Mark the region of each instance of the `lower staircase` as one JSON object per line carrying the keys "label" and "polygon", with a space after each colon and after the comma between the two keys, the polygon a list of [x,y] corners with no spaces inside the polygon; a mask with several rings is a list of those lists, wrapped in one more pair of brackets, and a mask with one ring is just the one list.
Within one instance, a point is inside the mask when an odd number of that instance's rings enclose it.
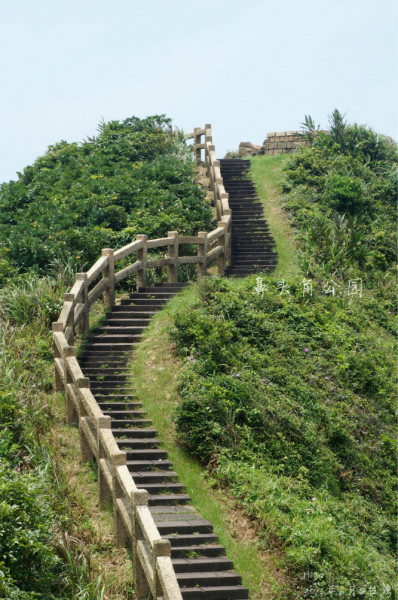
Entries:
{"label": "lower staircase", "polygon": [[244,600],[249,598],[249,590],[241,584],[241,577],[234,571],[232,561],[227,558],[225,550],[214,533],[212,524],[199,515],[193,506],[170,461],[147,414],[137,400],[133,383],[130,383],[128,364],[132,354],[151,318],[174,295],[186,284],[175,284],[164,284],[143,288],[112,308],[106,317],[106,324],[97,328],[90,336],[79,359],[79,363],[85,375],[90,378],[90,387],[105,415],[110,415],[112,419],[112,430],[120,449],[127,452],[127,466],[138,488],[147,490],[149,494],[149,506],[160,534],[164,538],[170,540],[172,552],[172,561],[183,599],[188,600]]}
{"label": "lower staircase", "polygon": [[258,198],[254,184],[248,177],[248,172],[250,168],[250,161],[241,159],[224,159],[220,161],[221,173],[226,191],[229,195],[229,205],[232,211],[231,254],[230,266],[226,268],[225,275],[232,275],[242,277],[259,272],[271,273],[277,266],[277,254],[275,248],[275,243],[263,214],[263,208]]}

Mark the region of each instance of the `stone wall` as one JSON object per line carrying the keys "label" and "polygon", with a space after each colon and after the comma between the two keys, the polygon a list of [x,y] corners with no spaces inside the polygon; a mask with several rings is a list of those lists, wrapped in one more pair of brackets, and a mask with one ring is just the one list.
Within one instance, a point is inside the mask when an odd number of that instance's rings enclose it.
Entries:
{"label": "stone wall", "polygon": [[284,153],[290,153],[305,146],[309,146],[309,142],[297,131],[286,131],[284,132],[277,132],[267,133],[267,136],[259,153],[267,155],[274,155]]}
{"label": "stone wall", "polygon": [[250,142],[241,142],[239,146],[239,150],[238,153],[240,157],[252,156],[256,155],[260,153],[262,147],[258,145],[256,145]]}
{"label": "stone wall", "polygon": [[[259,146],[250,142],[240,142],[238,156],[243,157],[254,156],[258,154],[273,155],[284,153],[291,153],[297,150],[297,149],[310,146],[310,142],[304,137],[302,132],[298,131],[286,131],[282,132],[274,132],[268,133],[266,138],[262,146]],[[322,133],[328,134],[328,131],[322,129]],[[316,136],[319,132],[314,132],[313,135]]]}

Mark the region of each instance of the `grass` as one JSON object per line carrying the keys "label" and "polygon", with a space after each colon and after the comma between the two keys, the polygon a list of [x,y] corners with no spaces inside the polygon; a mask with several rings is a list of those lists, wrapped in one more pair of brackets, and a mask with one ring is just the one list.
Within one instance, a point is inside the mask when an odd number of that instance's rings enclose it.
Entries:
{"label": "grass", "polygon": [[[123,600],[133,598],[133,588],[131,558],[126,550],[114,547],[114,533],[112,512],[98,511],[98,485],[91,465],[81,466],[79,428],[65,425],[64,395],[53,392],[53,375],[54,369],[50,323],[59,307],[57,294],[63,283],[31,278],[20,285],[16,283],[2,290],[0,318],[0,450],[4,479],[6,471],[11,473],[10,478],[23,490],[26,482],[33,482],[41,490],[37,505],[37,511],[43,505],[50,507],[41,526],[48,532],[47,554],[61,560],[54,572],[48,572],[53,600],[66,600],[72,598]],[[18,535],[31,536],[38,535],[27,527],[20,535],[14,521],[11,529],[16,540],[13,552],[23,555],[18,568],[22,572],[25,568],[26,549],[21,549]],[[0,572],[0,596],[8,585],[3,576],[7,577],[8,557],[3,557],[5,561]],[[3,512],[0,517],[1,529],[7,530],[7,515]],[[40,576],[36,584],[36,591],[45,593],[44,584]],[[25,582],[16,577],[13,588],[25,589]],[[2,597],[11,597],[12,592],[7,587]],[[15,505],[11,510],[25,510],[23,502],[20,509]],[[99,305],[95,308],[99,316],[102,310]],[[37,570],[38,559],[36,554],[35,562]]]}
{"label": "grass", "polygon": [[253,600],[276,598],[284,586],[284,577],[280,567],[278,555],[274,552],[260,553],[255,541],[256,532],[250,520],[246,517],[226,491],[214,489],[214,483],[207,476],[207,472],[174,440],[174,429],[171,416],[179,401],[177,388],[179,363],[172,355],[172,350],[167,331],[172,321],[172,316],[175,311],[188,309],[195,301],[197,297],[196,286],[191,286],[169,302],[165,309],[154,317],[135,354],[132,366],[132,372],[137,389],[137,396],[149,414],[163,442],[162,446],[166,449],[180,480],[187,488],[187,493],[191,496],[193,505],[203,517],[212,523],[221,543],[226,547],[227,555],[233,560],[235,569],[242,575],[243,582],[249,589]]}
{"label": "grass", "polygon": [[288,280],[299,275],[299,268],[296,256],[296,249],[294,239],[294,233],[289,221],[287,214],[284,210],[279,187],[282,177],[282,170],[288,159],[288,155],[281,154],[273,156],[264,156],[260,155],[256,156],[251,159],[251,175],[264,208],[265,216],[269,224],[271,232],[275,240],[278,254],[278,265],[274,276]]}
{"label": "grass", "polygon": [[[55,403],[56,420],[50,435],[50,444],[54,451],[54,459],[63,476],[60,480],[61,495],[60,490],[56,491],[64,501],[69,501],[71,505],[71,515],[75,523],[77,537],[83,538],[83,544],[85,551],[90,550],[90,560],[92,564],[93,580],[102,580],[107,598],[114,600],[133,599],[133,585],[131,556],[125,548],[116,548],[114,542],[114,526],[112,510],[99,510],[99,496],[96,465],[90,464],[82,466],[80,455],[80,439],[78,427],[64,425],[64,399],[63,394],[56,394]],[[85,523],[85,529],[79,533],[79,523]]]}
{"label": "grass", "polygon": [[349,597],[350,589],[365,581],[368,589],[376,587],[380,598],[384,598],[383,586],[391,586],[394,580],[395,486],[393,388],[394,360],[393,316],[389,298],[378,297],[366,289],[360,303],[342,298],[333,300],[316,293],[310,302],[302,297],[298,281],[290,296],[279,296],[275,279],[266,278],[266,290],[263,297],[252,295],[254,278],[245,280],[243,287],[235,288],[232,281],[207,279],[200,289],[201,305],[175,317],[175,327],[172,336],[184,365],[179,376],[183,386],[175,424],[181,441],[197,457],[211,461],[213,477],[233,495],[258,527],[256,537],[263,548],[274,548],[278,540],[283,550],[282,557],[294,581],[289,594],[285,593],[284,598],[306,598],[305,574],[311,572],[316,579],[317,599],[328,594],[328,587],[336,587],[336,596]]}

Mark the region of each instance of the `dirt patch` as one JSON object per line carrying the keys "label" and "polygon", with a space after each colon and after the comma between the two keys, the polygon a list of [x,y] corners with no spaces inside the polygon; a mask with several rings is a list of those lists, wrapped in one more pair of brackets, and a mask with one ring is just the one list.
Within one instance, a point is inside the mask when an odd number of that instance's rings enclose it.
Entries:
{"label": "dirt patch", "polygon": [[[289,598],[289,592],[292,588],[292,582],[287,575],[286,571],[282,566],[282,555],[278,550],[266,551],[260,548],[256,543],[259,538],[259,532],[261,527],[259,523],[250,519],[243,508],[234,498],[230,496],[227,489],[220,489],[215,492],[219,499],[223,502],[226,507],[226,513],[227,517],[226,524],[227,529],[230,535],[244,545],[254,542],[257,547],[258,559],[264,568],[264,578],[261,583],[261,589],[255,592],[252,596],[253,600],[275,600],[276,597],[281,598]],[[278,586],[269,584],[271,578]]]}

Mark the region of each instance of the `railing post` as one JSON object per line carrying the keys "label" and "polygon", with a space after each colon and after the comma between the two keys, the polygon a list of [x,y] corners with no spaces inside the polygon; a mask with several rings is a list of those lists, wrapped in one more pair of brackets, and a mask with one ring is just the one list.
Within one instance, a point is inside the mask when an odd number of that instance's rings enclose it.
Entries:
{"label": "railing post", "polygon": [[144,538],[139,521],[138,521],[136,509],[139,506],[148,506],[148,492],[145,490],[138,490],[131,493],[130,501],[131,505],[133,539],[132,543],[133,573],[133,577],[135,585],[135,592],[138,600],[146,600],[149,596],[151,592],[146,576],[139,559],[137,549],[138,541],[143,540]]}
{"label": "railing post", "polygon": [[118,499],[122,499],[124,494],[122,489],[119,483],[116,475],[117,471],[117,466],[114,469],[114,514],[115,536],[115,543],[116,547],[124,547],[128,540],[128,536],[123,519],[122,519],[118,505]]}
{"label": "railing post", "polygon": [[114,249],[106,248],[102,250],[102,256],[108,256],[108,264],[105,268],[102,275],[102,279],[109,278],[109,283],[108,287],[104,292],[104,302],[106,306],[110,307],[114,306],[115,302],[115,283],[114,276],[115,270]]}
{"label": "railing post", "polygon": [[[58,372],[55,362],[55,391],[65,391],[64,383],[61,377]],[[62,364],[64,364],[64,357],[60,351],[59,351],[57,346],[55,342],[53,343],[54,355],[54,360],[58,359],[62,361]],[[64,328],[64,324],[60,322],[53,322],[52,327],[53,332],[62,332],[63,334]]]}
{"label": "railing post", "polygon": [[87,417],[87,413],[81,400],[80,391],[82,389],[89,389],[90,385],[90,379],[87,377],[83,377],[78,380],[78,386],[77,394],[78,392],[79,414],[79,427],[80,443],[81,455],[82,463],[92,462],[94,458],[94,455],[88,442],[85,436],[82,426],[82,420]]}
{"label": "railing post", "polygon": [[88,293],[88,281],[86,273],[77,273],[76,278],[79,281],[83,281],[83,324],[81,330],[84,335],[88,337],[89,331],[89,316]]}
{"label": "railing post", "polygon": [[208,147],[212,144],[211,125],[206,123],[205,127],[205,131],[204,142],[205,148],[204,155],[204,159],[205,165],[209,163],[210,159],[208,151]]}
{"label": "railing post", "polygon": [[137,260],[142,262],[142,266],[141,270],[137,274],[137,292],[141,288],[146,286],[147,280],[147,235],[140,235],[142,234],[136,236],[137,241],[142,241],[142,248],[137,251]]}
{"label": "railing post", "polygon": [[172,259],[172,264],[167,266],[168,279],[168,283],[178,283],[178,257],[179,253],[178,232],[176,231],[168,232],[168,236],[173,242],[168,246],[168,250],[167,257]]}
{"label": "railing post", "polygon": [[126,535],[123,521],[120,517],[117,503],[118,497],[118,490],[119,484],[118,484],[116,471],[118,466],[126,465],[126,458],[127,456],[125,451],[119,451],[117,454],[113,454],[111,458],[112,478],[112,497],[114,517],[115,539],[115,545],[119,547],[123,546],[126,540]]}
{"label": "railing post", "polygon": [[107,463],[106,462],[107,458],[105,453],[103,447],[101,440],[101,430],[110,431],[111,429],[111,417],[107,416],[103,423],[103,427],[100,429],[98,429],[98,475],[99,497],[99,505],[100,509],[104,509],[112,502],[113,498],[112,492],[109,488],[108,483],[105,476],[103,472],[103,462]]}
{"label": "railing post", "polygon": [[207,171],[208,177],[210,180],[210,187],[214,192],[215,190],[215,182],[213,166],[211,162],[210,152],[215,152],[215,146],[211,144],[208,148],[209,153],[207,163]]}
{"label": "railing post", "polygon": [[194,128],[194,138],[195,158],[197,163],[201,163],[201,149],[197,147],[201,144],[201,134],[197,132],[201,131],[200,130],[200,128]]}
{"label": "railing post", "polygon": [[221,237],[220,235],[220,241],[219,245],[222,245],[224,250],[223,253],[218,256],[218,274],[220,277],[223,273],[225,269],[226,261],[226,240],[227,224],[221,221],[218,223],[218,227],[222,227],[223,229],[223,233]]}
{"label": "railing post", "polygon": [[211,124],[206,124],[205,127],[205,143],[208,142],[211,144],[212,143],[212,139]]}
{"label": "railing post", "polygon": [[[74,310],[70,310],[68,318],[65,326],[64,333],[69,345],[72,346],[74,345]],[[70,302],[74,303],[75,298],[74,294],[68,293],[64,293],[64,302]]]}
{"label": "railing post", "polygon": [[197,275],[198,279],[205,277],[207,273],[207,232],[200,232],[197,234],[204,242],[198,245],[197,254],[201,261],[197,263]]}
{"label": "railing post", "polygon": [[161,557],[165,556],[167,557],[171,557],[171,545],[169,540],[164,539],[154,540],[153,547],[153,564],[154,568],[155,590],[155,598],[161,597],[163,593],[159,576],[158,572],[157,557]]}
{"label": "railing post", "polygon": [[68,385],[73,383],[72,377],[69,372],[67,358],[76,356],[76,349],[74,346],[70,346],[64,349],[64,367],[65,389],[65,398],[66,418],[66,422],[68,425],[73,424],[78,422],[78,414],[76,410],[75,406],[68,390]]}

